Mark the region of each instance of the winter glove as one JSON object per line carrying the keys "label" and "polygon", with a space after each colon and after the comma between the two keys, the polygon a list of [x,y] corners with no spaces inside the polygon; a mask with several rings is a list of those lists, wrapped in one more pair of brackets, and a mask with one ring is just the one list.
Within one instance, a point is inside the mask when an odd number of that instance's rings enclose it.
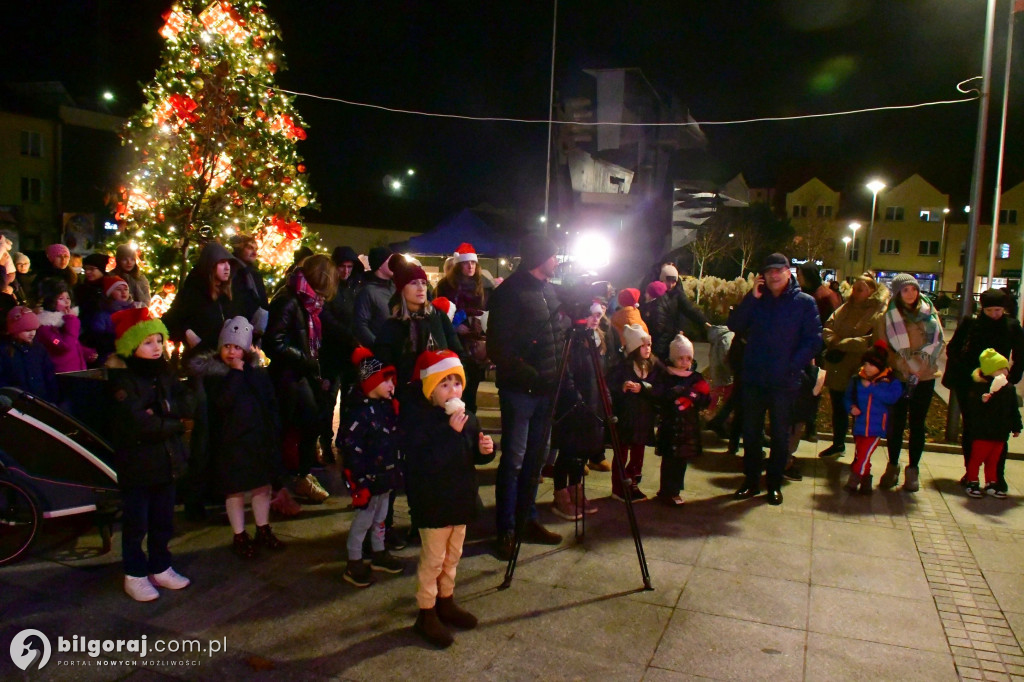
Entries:
{"label": "winter glove", "polygon": [[268,311],[260,307],[254,314],[251,321],[253,328],[254,335],[262,335],[265,333],[269,317]]}
{"label": "winter glove", "polygon": [[367,508],[371,497],[371,493],[367,487],[357,484],[352,475],[351,470],[346,468],[344,472],[345,481],[351,493],[353,507],[357,509],[363,509]]}

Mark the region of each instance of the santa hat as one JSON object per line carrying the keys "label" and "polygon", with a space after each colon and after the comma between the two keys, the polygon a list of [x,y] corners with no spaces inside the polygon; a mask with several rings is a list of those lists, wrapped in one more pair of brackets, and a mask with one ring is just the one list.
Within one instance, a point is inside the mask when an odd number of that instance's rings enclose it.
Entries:
{"label": "santa hat", "polygon": [[360,346],[356,348],[351,357],[352,362],[356,365],[359,375],[360,386],[367,397],[378,386],[389,379],[393,381],[396,379],[396,369],[392,366],[386,366],[378,360],[368,348]]}
{"label": "santa hat", "polygon": [[641,346],[646,341],[651,339],[650,335],[638,324],[626,324],[623,329],[623,342],[627,356]]}
{"label": "santa hat", "polygon": [[450,321],[454,321],[454,317],[456,312],[456,307],[447,297],[437,297],[432,302],[433,307],[439,310],[443,313],[447,315]]}
{"label": "santa hat", "polygon": [[478,258],[473,245],[468,243],[461,243],[454,253],[455,263],[470,262],[477,262]]}
{"label": "santa hat", "polygon": [[6,323],[7,333],[12,336],[22,332],[35,330],[39,328],[40,324],[39,320],[35,313],[29,308],[25,306],[16,306],[7,312]]}
{"label": "santa hat", "polygon": [[693,358],[694,354],[694,348],[691,341],[682,333],[677,333],[670,345],[669,353],[670,361],[674,363],[679,358],[685,356]]}
{"label": "santa hat", "polygon": [[422,353],[417,360],[414,369],[414,378],[418,378],[422,383],[423,394],[428,400],[439,383],[446,377],[453,374],[458,375],[462,380],[463,385],[467,384],[463,366],[458,356],[450,350],[428,351]]}
{"label": "santa hat", "polygon": [[122,278],[118,276],[109,275],[102,278],[102,288],[105,296],[109,297],[118,286],[123,286],[128,289],[128,283]]}
{"label": "santa hat", "polygon": [[635,288],[625,288],[620,291],[617,298],[619,305],[623,307],[633,307],[638,305],[640,300],[640,291]]}
{"label": "santa hat", "polygon": [[161,334],[166,341],[169,335],[166,327],[160,319],[154,317],[148,308],[129,308],[112,314],[111,318],[115,328],[115,347],[117,354],[123,357],[131,357],[137,348],[152,334]]}
{"label": "santa hat", "polygon": [[47,246],[46,255],[51,261],[59,257],[64,256],[70,257],[70,250],[64,244],[57,243]]}

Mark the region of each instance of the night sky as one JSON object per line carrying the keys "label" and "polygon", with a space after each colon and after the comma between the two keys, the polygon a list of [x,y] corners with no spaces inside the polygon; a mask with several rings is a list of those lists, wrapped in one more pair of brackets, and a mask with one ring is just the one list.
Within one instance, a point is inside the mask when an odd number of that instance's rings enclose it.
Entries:
{"label": "night sky", "polygon": [[[659,90],[679,96],[698,121],[800,114],[958,98],[955,83],[981,72],[985,0],[754,0],[702,2],[565,0],[559,4],[556,87],[561,94],[580,94],[592,81],[580,73],[583,68],[639,67]],[[400,108],[471,115],[543,118],[547,111],[552,9],[549,2],[510,2],[266,0],[269,13],[280,23],[288,70],[277,75],[281,87]],[[441,120],[386,113],[302,98],[296,102],[311,130],[300,149],[309,162],[311,180],[330,214],[344,213],[346,203],[362,193],[383,191],[382,176],[411,166],[418,171],[412,193],[418,199],[453,205],[486,202],[539,213],[543,204],[546,126]],[[786,192],[814,174],[855,197],[866,179],[878,175],[892,184],[917,171],[959,203],[967,203],[978,110],[976,103],[821,120],[705,128],[717,172],[724,177],[743,171],[752,186],[777,186]],[[75,97],[88,99],[109,88],[118,94],[122,114],[141,103],[137,83],[151,80],[163,42],[157,33],[170,0],[43,0],[6,7],[0,43],[0,80],[62,80]],[[1004,189],[1024,179],[1024,115],[1019,104],[1012,107]],[[1007,4],[999,4],[990,137],[993,160],[997,142]],[[990,169],[984,183],[990,196],[994,175]]]}

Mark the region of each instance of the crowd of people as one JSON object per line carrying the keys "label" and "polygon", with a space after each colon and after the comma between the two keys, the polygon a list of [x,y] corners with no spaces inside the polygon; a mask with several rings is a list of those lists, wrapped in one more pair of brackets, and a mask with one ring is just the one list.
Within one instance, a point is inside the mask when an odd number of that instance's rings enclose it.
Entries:
{"label": "crowd of people", "polygon": [[[187,585],[168,549],[176,502],[195,520],[222,503],[232,528],[231,549],[244,560],[286,547],[270,528],[271,511],[290,516],[331,496],[314,470],[336,471],[345,483],[356,511],[347,540],[344,580],[362,589],[372,584],[374,572],[402,573],[403,563],[390,552],[419,541],[416,631],[438,647],[452,643],[451,629],[472,628],[477,619],[454,602],[455,575],[466,534],[480,507],[474,468],[495,458],[495,444],[476,418],[478,385],[493,367],[500,408],[501,436],[495,490],[496,557],[510,560],[517,542],[559,545],[563,537],[541,523],[537,502],[539,480],[553,478],[553,514],[568,521],[599,512],[582,485],[588,472],[611,472],[612,500],[644,502],[643,463],[648,446],[661,458],[656,501],[680,509],[688,463],[702,454],[705,429],[728,439],[730,453],[743,448],[742,482],[733,497],[747,500],[765,491],[768,504],[783,504],[783,480],[801,480],[797,442],[814,435],[820,396],[827,387],[831,402],[833,440],[820,457],[841,457],[852,425],[854,457],[845,487],[851,494],[872,492],[871,455],[885,437],[889,456],[878,487],[918,491],[927,415],[942,354],[948,357],[943,381],[963,408],[964,485],[967,495],[1005,497],[1006,442],[1021,430],[1015,387],[1024,373],[1024,336],[1006,291],[984,291],[979,315],[963,320],[947,347],[939,315],[912,275],[900,273],[886,288],[869,272],[856,277],[845,303],[808,264],[792,272],[789,258],[776,252],[762,263],[751,290],[730,312],[726,325],[713,325],[685,294],[675,263],[658,263],[644,287],[615,290],[609,282],[556,285],[557,245],[543,235],[529,235],[521,242],[519,267],[503,282],[484,272],[472,244],[457,245],[435,287],[419,262],[377,246],[363,259],[351,247],[339,247],[330,255],[299,252],[282,285],[268,296],[251,236],[235,235],[228,244],[206,243],[166,314],[157,319],[147,306],[151,289],[131,246],[83,258],[80,276],[62,244],[47,248],[47,264],[34,273],[23,256],[0,249],[4,335],[0,347],[0,385],[14,385],[69,410],[56,376],[102,366],[109,372],[109,428],[124,504],[122,547],[126,593],[142,602]],[[412,528],[395,527],[395,498],[408,498]],[[707,337],[711,350],[708,368],[697,367],[693,339]],[[606,460],[611,420],[622,446]],[[909,461],[901,472],[900,457],[907,426]],[[704,417],[716,392],[722,399],[712,420]],[[255,520],[254,535],[245,526],[247,497]]]}

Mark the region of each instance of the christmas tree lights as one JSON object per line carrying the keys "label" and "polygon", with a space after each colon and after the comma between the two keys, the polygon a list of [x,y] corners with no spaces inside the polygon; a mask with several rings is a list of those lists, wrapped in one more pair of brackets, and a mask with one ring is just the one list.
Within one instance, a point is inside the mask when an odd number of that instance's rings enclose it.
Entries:
{"label": "christmas tree lights", "polygon": [[115,214],[120,233],[108,249],[126,241],[135,245],[140,265],[156,283],[180,282],[204,243],[215,239],[225,244],[232,234],[243,232],[256,237],[259,261],[266,272],[268,289],[277,283],[299,245],[317,240],[302,227],[299,212],[316,201],[308,183],[307,169],[296,149],[296,142],[307,138],[303,122],[290,97],[275,88],[275,75],[283,66],[279,30],[258,0],[216,1],[180,0],[163,16],[165,23],[159,33],[166,41],[160,65],[152,82],[144,88],[145,104],[125,125],[121,140],[133,153],[133,166],[119,190]]}

